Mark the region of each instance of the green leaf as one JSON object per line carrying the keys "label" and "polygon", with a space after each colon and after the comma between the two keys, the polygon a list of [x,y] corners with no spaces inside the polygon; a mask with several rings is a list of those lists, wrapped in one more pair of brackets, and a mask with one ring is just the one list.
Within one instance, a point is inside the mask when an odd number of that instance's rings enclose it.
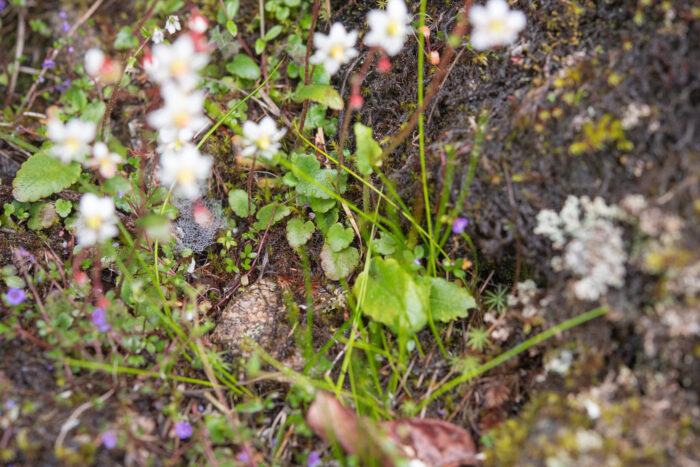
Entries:
{"label": "green leaf", "polygon": [[286,232],[286,237],[289,243],[292,248],[297,248],[305,244],[312,236],[315,229],[314,224],[310,221],[305,222],[299,218],[292,218],[287,224]]}
{"label": "green leaf", "polygon": [[229,72],[244,79],[255,80],[259,78],[261,73],[260,69],[253,59],[244,54],[238,54],[233,59],[226,67]]}
{"label": "green leaf", "polygon": [[76,86],[72,86],[62,95],[61,102],[65,103],[64,109],[68,114],[72,115],[77,113],[81,111],[87,104],[88,99],[86,94],[83,90]]}
{"label": "green leaf", "polygon": [[371,260],[369,270],[360,274],[353,287],[353,294],[360,301],[364,290],[363,312],[374,320],[386,325],[396,333],[414,333],[419,331],[428,323],[429,292],[427,282],[424,278],[415,278],[401,267],[397,261],[391,258],[385,259],[376,257]]}
{"label": "green leaf", "polygon": [[217,23],[224,24],[229,19],[234,19],[239,9],[239,0],[227,0],[224,5],[225,7],[225,11],[223,8],[219,8],[217,15]]}
{"label": "green leaf", "polygon": [[338,221],[339,216],[338,209],[332,209],[327,212],[323,213],[314,211],[315,217],[315,224],[323,234],[325,236],[332,225]]}
{"label": "green leaf", "polygon": [[326,243],[332,252],[337,252],[348,247],[352,241],[354,237],[352,229],[343,227],[340,223],[335,223],[328,231],[326,238]]}
{"label": "green leaf", "polygon": [[373,167],[381,165],[381,159],[382,150],[378,143],[372,139],[372,129],[358,122],[354,126],[354,130],[357,148],[356,153],[356,163],[359,172],[365,176],[371,173]]}
{"label": "green leaf", "polygon": [[105,113],[106,105],[103,101],[95,101],[90,103],[85,106],[80,114],[80,118],[84,121],[91,121],[97,123],[99,122]]}
{"label": "green leaf", "polygon": [[346,248],[337,252],[332,251],[326,243],[322,249],[320,254],[322,267],[327,277],[332,280],[339,280],[350,275],[359,262],[359,253],[357,249],[353,247]]}
{"label": "green leaf", "polygon": [[[228,198],[229,204],[233,212],[239,217],[244,218],[249,215],[248,210],[248,196],[247,192],[241,189],[236,189],[229,192]],[[255,206],[251,199],[251,208],[254,213],[255,211]]]}
{"label": "green leaf", "polygon": [[132,31],[130,27],[126,26],[121,29],[118,34],[114,42],[114,47],[118,50],[130,49],[138,46],[139,42],[137,38],[132,35]]}
{"label": "green leaf", "polygon": [[330,199],[310,198],[309,203],[312,210],[316,213],[326,213],[336,205],[336,200],[332,198]]}
{"label": "green leaf", "polygon": [[72,202],[68,200],[58,199],[55,203],[56,212],[63,218],[68,216],[72,210]]}
{"label": "green leaf", "polygon": [[301,86],[295,94],[294,99],[297,102],[301,102],[307,99],[320,103],[330,108],[337,110],[343,109],[344,103],[341,97],[335,89],[331,85],[317,84],[313,84],[305,86]]}
{"label": "green leaf", "polygon": [[[332,199],[333,197],[331,193],[335,192],[335,185],[337,177],[337,171],[332,169],[320,169],[320,164],[314,155],[303,154],[297,157],[293,162],[296,168],[307,176],[305,177],[301,174],[294,174],[297,180],[296,189],[298,194],[307,196],[311,198]],[[346,175],[344,172],[341,177],[341,193],[345,191],[345,183]],[[307,177],[313,180],[308,182]],[[326,187],[325,191],[322,187]]]}
{"label": "green leaf", "polygon": [[226,22],[226,28],[231,35],[235,38],[236,37],[238,33],[238,29],[234,21],[230,20]]}
{"label": "green leaf", "polygon": [[394,253],[396,248],[396,241],[391,235],[384,232],[380,232],[380,237],[372,242],[372,250],[377,253],[383,255],[390,255]]}
{"label": "green leaf", "polygon": [[269,42],[270,41],[277,37],[282,31],[282,26],[280,25],[275,25],[267,31],[264,37],[264,40]]}
{"label": "green leaf", "polygon": [[53,203],[34,203],[30,209],[30,217],[27,223],[28,227],[33,230],[41,230],[52,226],[58,219],[57,213]]}
{"label": "green leaf", "polygon": [[73,162],[69,165],[65,165],[58,159],[49,155],[45,151],[40,151],[23,163],[13,182],[13,196],[19,201],[35,201],[39,199],[61,191],[76,182],[81,172],[81,167],[77,162]]}
{"label": "green leaf", "polygon": [[264,50],[267,44],[265,40],[258,38],[255,42],[255,52],[257,55],[261,54]]}
{"label": "green leaf", "polygon": [[[263,230],[267,229],[268,225],[272,226],[291,213],[291,210],[286,206],[276,203],[272,203],[265,206],[259,210],[256,217],[259,220],[253,225],[259,230]],[[270,223],[270,221],[270,220],[274,211],[274,217]]]}
{"label": "green leaf", "polygon": [[470,292],[454,283],[449,282],[441,278],[431,278],[430,301],[430,308],[433,319],[437,321],[448,322],[458,318],[462,318],[468,315],[468,309],[476,307],[476,302]]}

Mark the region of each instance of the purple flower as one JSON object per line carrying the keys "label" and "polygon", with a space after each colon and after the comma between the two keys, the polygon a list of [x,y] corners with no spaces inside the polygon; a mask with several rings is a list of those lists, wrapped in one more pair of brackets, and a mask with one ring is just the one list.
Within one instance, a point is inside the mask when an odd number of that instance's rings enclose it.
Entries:
{"label": "purple flower", "polygon": [[189,422],[182,420],[175,423],[174,428],[176,435],[181,439],[186,439],[192,436],[193,432],[193,429]]}
{"label": "purple flower", "polygon": [[39,83],[43,83],[45,80],[46,79],[42,76],[39,76],[37,80]]}
{"label": "purple flower", "polygon": [[21,304],[25,300],[26,296],[24,290],[14,287],[10,287],[8,291],[5,295],[6,300],[10,305],[17,306]]}
{"label": "purple flower", "polygon": [[70,29],[70,25],[66,22],[65,21],[62,25],[62,29],[64,32],[68,32]]}
{"label": "purple flower", "polygon": [[248,463],[249,459],[249,456],[247,452],[245,451],[240,451],[236,457],[237,460],[242,463]]}
{"label": "purple flower", "polygon": [[8,399],[5,403],[5,407],[7,410],[11,410],[12,409],[16,406],[16,402],[12,399]]}
{"label": "purple flower", "polygon": [[414,258],[413,263],[416,265],[421,266],[421,260],[418,258]]}
{"label": "purple flower", "polygon": [[321,464],[321,459],[319,455],[316,451],[311,451],[308,456],[307,459],[307,467],[316,467]]}
{"label": "purple flower", "polygon": [[0,13],[4,10],[7,4],[7,2],[3,0],[4,1],[0,1]]}
{"label": "purple flower", "polygon": [[102,444],[108,449],[113,449],[117,444],[118,439],[116,433],[110,430],[103,432],[101,438]]}
{"label": "purple flower", "polygon": [[68,50],[69,53],[73,53],[74,49],[74,47],[73,46],[69,46],[67,50]]}
{"label": "purple flower", "polygon": [[106,320],[106,311],[102,308],[96,308],[91,315],[92,322],[97,326],[99,332],[107,332],[111,327]]}
{"label": "purple flower", "polygon": [[50,69],[54,67],[55,66],[55,62],[50,58],[46,58],[43,62],[42,67],[45,68]]}
{"label": "purple flower", "polygon": [[462,234],[465,230],[468,224],[468,220],[465,218],[456,218],[453,223],[452,230],[453,234]]}
{"label": "purple flower", "polygon": [[63,20],[65,20],[67,19],[67,15],[65,11],[60,11],[59,13],[59,17]]}

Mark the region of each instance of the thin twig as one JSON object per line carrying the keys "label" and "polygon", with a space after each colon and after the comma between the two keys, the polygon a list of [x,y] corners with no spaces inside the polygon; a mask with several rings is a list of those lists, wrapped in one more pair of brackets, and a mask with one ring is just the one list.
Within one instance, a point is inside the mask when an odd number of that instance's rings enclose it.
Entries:
{"label": "thin twig", "polygon": [[13,71],[5,101],[5,107],[9,106],[16,85],[20,67],[19,65],[21,57],[23,53],[25,37],[25,32],[26,28],[25,23],[25,16],[26,12],[25,8],[21,8],[19,13],[18,20],[17,45],[16,45]]}
{"label": "thin twig", "polygon": [[[315,29],[320,9],[320,0],[315,0],[312,13],[312,22],[310,28],[306,46],[305,60],[304,83],[305,86],[309,85],[310,81],[309,64],[311,48]],[[302,135],[309,104],[308,99],[304,101],[300,121],[299,133]]]}

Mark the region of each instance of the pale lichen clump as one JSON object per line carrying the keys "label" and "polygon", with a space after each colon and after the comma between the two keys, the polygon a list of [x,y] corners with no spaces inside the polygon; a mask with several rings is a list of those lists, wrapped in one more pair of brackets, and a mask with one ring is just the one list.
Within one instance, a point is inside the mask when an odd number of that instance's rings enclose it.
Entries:
{"label": "pale lichen clump", "polygon": [[572,285],[574,295],[581,300],[596,300],[607,293],[609,288],[620,288],[624,283],[626,255],[622,234],[622,229],[613,224],[614,220],[624,217],[622,212],[617,206],[608,206],[600,196],[592,200],[585,196],[580,198],[569,196],[559,214],[552,210],[541,210],[537,217],[538,225],[533,232],[548,237],[553,243],[553,247],[558,250],[563,250],[563,255],[552,258],[552,267],[557,270],[565,269],[574,273],[577,278]]}

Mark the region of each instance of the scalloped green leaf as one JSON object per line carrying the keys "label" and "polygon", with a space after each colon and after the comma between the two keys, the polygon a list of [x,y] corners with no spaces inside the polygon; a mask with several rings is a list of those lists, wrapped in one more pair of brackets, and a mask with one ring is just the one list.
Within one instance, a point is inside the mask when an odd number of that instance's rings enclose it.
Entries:
{"label": "scalloped green leaf", "polygon": [[76,162],[66,165],[56,158],[51,156],[44,151],[40,151],[24,162],[13,180],[13,195],[16,200],[26,202],[35,201],[61,191],[76,182],[81,173],[81,166]]}
{"label": "scalloped green leaf", "polygon": [[324,105],[335,110],[342,110],[344,107],[344,103],[341,97],[334,87],[324,84],[310,84],[312,85],[301,86],[295,94],[294,98],[296,102],[301,102],[307,99]]}
{"label": "scalloped green leaf", "polygon": [[357,249],[353,247],[349,247],[337,252],[332,251],[326,243],[320,253],[323,271],[330,280],[339,280],[350,275],[359,262],[359,253]]}
{"label": "scalloped green leaf", "polygon": [[305,244],[312,236],[315,229],[313,222],[309,221],[304,222],[301,218],[294,218],[288,221],[286,229],[286,237],[289,243],[292,248],[298,248]]}
{"label": "scalloped green leaf", "polygon": [[460,287],[456,284],[441,278],[431,278],[430,301],[430,310],[435,321],[448,322],[458,318],[462,318],[468,316],[468,309],[476,307],[476,301],[466,289]]}
{"label": "scalloped green leaf", "polygon": [[415,277],[401,267],[399,263],[392,258],[384,259],[376,257],[371,260],[369,270],[360,274],[357,279],[353,288],[353,293],[358,300],[363,295],[363,313],[367,315],[374,320],[387,326],[396,333],[412,333],[420,331],[428,322],[429,302],[429,284],[425,278]]}
{"label": "scalloped green leaf", "polygon": [[372,129],[358,122],[354,126],[354,131],[356,139],[356,164],[359,172],[364,175],[369,175],[374,167],[381,165],[381,160],[382,150],[380,146],[372,137]]}
{"label": "scalloped green leaf", "polygon": [[326,237],[326,242],[329,248],[334,252],[338,252],[348,247],[352,241],[354,237],[352,229],[343,227],[340,223],[334,223],[328,231]]}

